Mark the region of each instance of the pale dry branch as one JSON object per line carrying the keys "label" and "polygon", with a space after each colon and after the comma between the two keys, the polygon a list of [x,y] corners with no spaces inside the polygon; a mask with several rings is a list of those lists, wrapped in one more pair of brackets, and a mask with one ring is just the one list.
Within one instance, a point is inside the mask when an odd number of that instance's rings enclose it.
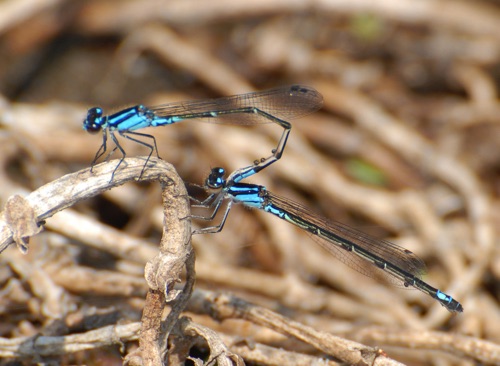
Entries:
{"label": "pale dry branch", "polygon": [[46,336],[41,336],[14,338],[10,339],[0,338],[0,357],[8,357],[25,358],[30,357],[34,358],[48,356],[64,355],[85,350],[96,349],[138,339],[141,323],[132,323],[125,325],[115,325],[93,330],[85,333],[63,336],[56,336],[52,337]]}
{"label": "pale dry branch", "polygon": [[141,1],[133,1],[118,10],[108,4],[95,3],[91,4],[80,20],[81,26],[93,32],[110,32],[133,27],[146,21],[156,20],[179,26],[190,24],[209,24],[227,20],[233,20],[253,16],[269,16],[278,13],[299,13],[309,11],[321,13],[354,14],[361,12],[375,13],[379,16],[400,21],[404,21],[410,24],[428,24],[439,23],[450,28],[468,32],[478,35],[486,35],[499,37],[500,29],[498,22],[499,12],[497,8],[483,3],[478,6],[474,6],[470,3],[464,1],[440,0],[436,1],[400,0],[387,0],[380,2],[375,2],[368,0],[347,1],[343,0],[276,0],[272,1],[260,0],[251,3],[239,2],[235,3],[230,0],[220,0],[208,2],[188,1],[173,1],[165,4],[159,0],[153,0],[146,8]]}
{"label": "pale dry branch", "polygon": [[205,313],[220,321],[227,319],[244,319],[261,326],[269,328],[286,335],[294,337],[313,346],[319,350],[335,357],[349,364],[366,365],[380,365],[385,364],[386,358],[380,354],[378,350],[364,345],[341,338],[325,332],[321,332],[275,313],[259,306],[253,305],[243,300],[227,294],[207,292],[198,290],[193,293],[191,300],[187,310],[198,313]]}
{"label": "pale dry branch", "polygon": [[[19,196],[11,200],[2,216],[6,218],[3,228],[4,236],[3,246],[4,250],[13,240],[23,241],[19,245],[23,253],[27,253],[27,238],[38,232],[32,228],[58,212],[70,207],[81,200],[87,199],[126,182],[139,180],[150,181],[159,180],[163,188],[164,217],[164,229],[159,254],[148,262],[146,269],[146,280],[151,288],[147,298],[140,341],[142,354],[145,364],[156,365],[162,358],[161,351],[162,338],[166,338],[189,299],[194,283],[194,255],[190,246],[191,232],[189,213],[189,199],[182,180],[178,177],[172,166],[158,159],[150,159],[148,168],[142,174],[144,159],[129,159],[122,161],[122,167],[115,172],[116,161],[100,164],[84,171],[67,175],[38,189],[24,199]],[[184,266],[187,266],[188,280],[182,291],[174,290],[173,286],[180,280]],[[171,302],[173,310],[164,325],[162,321],[163,310],[167,301]],[[28,353],[41,346],[37,344]],[[153,295],[157,301],[152,301]]]}
{"label": "pale dry branch", "polygon": [[474,337],[469,337],[458,334],[433,331],[413,332],[391,329],[384,329],[376,327],[369,327],[349,334],[355,339],[359,341],[381,343],[391,346],[401,347],[420,350],[445,352],[456,355],[459,358],[465,358],[470,359],[477,363],[492,365],[496,364],[500,358],[500,346],[496,343],[478,339]]}

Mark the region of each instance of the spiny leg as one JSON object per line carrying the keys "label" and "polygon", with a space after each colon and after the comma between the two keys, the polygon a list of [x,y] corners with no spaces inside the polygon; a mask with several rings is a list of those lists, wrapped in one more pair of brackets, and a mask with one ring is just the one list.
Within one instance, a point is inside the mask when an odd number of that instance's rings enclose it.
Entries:
{"label": "spiny leg", "polygon": [[[122,148],[113,132],[110,132],[111,139],[112,139],[115,144],[115,147],[111,153],[111,154],[118,149],[122,153],[122,157],[117,165],[113,171],[111,177],[110,182],[112,182],[114,178],[115,173],[126,157],[126,153],[124,149]],[[110,154],[108,157],[109,158]]]}
{"label": "spiny leg", "polygon": [[107,150],[107,131],[103,131],[103,138],[102,143],[95,156],[91,164],[91,172],[93,172],[93,168],[99,158],[103,156]]}
{"label": "spiny leg", "polygon": [[[191,215],[192,218],[199,219],[207,221],[212,221],[218,213],[222,203],[224,201],[222,196],[219,194],[212,194],[204,201],[199,205],[193,205],[193,207],[201,208],[212,209],[212,213],[208,216],[195,215]],[[213,200],[214,201],[209,204],[204,204],[209,200]]]}
{"label": "spiny leg", "polygon": [[[156,140],[152,135],[142,133],[126,131],[120,133],[121,135],[122,136],[130,140],[140,144],[150,149],[150,152],[147,158],[140,175],[139,180],[141,178],[146,168],[151,156],[153,153],[153,151],[156,151],[157,156],[160,160],[161,159],[158,152]],[[144,138],[148,138],[153,140],[153,145],[147,143],[138,139],[132,137],[129,135],[139,136]]]}
{"label": "spiny leg", "polygon": [[[198,230],[194,230],[193,233],[194,234],[218,233],[222,230],[227,218],[232,205],[233,201],[229,201],[226,210],[222,219],[219,225],[200,229]],[[221,205],[217,206],[220,207],[220,206]]]}

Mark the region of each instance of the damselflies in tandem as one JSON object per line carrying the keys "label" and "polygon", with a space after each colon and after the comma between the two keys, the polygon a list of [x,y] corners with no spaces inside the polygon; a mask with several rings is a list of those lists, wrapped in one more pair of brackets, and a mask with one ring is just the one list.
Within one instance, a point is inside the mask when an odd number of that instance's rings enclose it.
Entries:
{"label": "damselflies in tandem", "polygon": [[241,203],[252,208],[257,208],[270,213],[310,233],[315,241],[328,252],[352,268],[365,275],[376,278],[383,277],[394,285],[415,288],[435,299],[450,312],[463,312],[463,306],[450,296],[426,283],[421,279],[426,270],[424,262],[410,251],[388,241],[380,240],[338,222],[331,221],[316,214],[299,204],[269,192],[264,186],[240,183],[242,179],[254,174],[255,168],[250,166],[233,172],[226,180],[224,168],[213,168],[205,183],[206,188],[219,190],[197,206],[214,208],[211,217],[194,217],[213,221],[223,201],[228,200],[228,204],[220,225],[198,230],[194,233],[207,233],[220,232],[227,218],[232,203]]}
{"label": "damselflies in tandem", "polygon": [[[110,115],[104,115],[101,108],[95,107],[88,110],[87,116],[83,123],[83,129],[90,133],[103,133],[102,145],[97,152],[92,165],[107,152],[107,139],[109,135],[115,146],[106,159],[117,149],[121,152],[122,158],[115,169],[113,175],[127,155],[115,135],[115,132],[124,137],[145,146],[150,150],[143,172],[154,150],[159,157],[156,141],[152,135],[136,132],[143,128],[169,125],[186,120],[199,119],[221,123],[227,123],[245,125],[269,122],[273,122],[281,126],[284,130],[277,147],[273,151],[274,161],[278,160],[282,155],[292,125],[286,120],[293,119],[310,114],[321,108],[323,101],[321,94],[311,87],[299,85],[292,85],[263,91],[225,97],[214,99],[179,102],[152,107],[137,105]],[[143,140],[148,138],[150,143]]]}

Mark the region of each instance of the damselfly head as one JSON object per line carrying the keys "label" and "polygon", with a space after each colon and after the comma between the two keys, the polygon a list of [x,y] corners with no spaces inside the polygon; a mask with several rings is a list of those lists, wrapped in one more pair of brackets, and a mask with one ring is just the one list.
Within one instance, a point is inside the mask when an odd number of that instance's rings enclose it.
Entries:
{"label": "damselfly head", "polygon": [[87,116],[83,123],[83,129],[88,132],[92,134],[98,133],[102,128],[103,118],[102,119],[103,112],[102,108],[96,107],[95,107],[88,110]]}
{"label": "damselfly head", "polygon": [[205,182],[206,187],[214,189],[217,189],[222,187],[226,184],[225,173],[225,169],[221,167],[216,167],[211,170],[211,172]]}

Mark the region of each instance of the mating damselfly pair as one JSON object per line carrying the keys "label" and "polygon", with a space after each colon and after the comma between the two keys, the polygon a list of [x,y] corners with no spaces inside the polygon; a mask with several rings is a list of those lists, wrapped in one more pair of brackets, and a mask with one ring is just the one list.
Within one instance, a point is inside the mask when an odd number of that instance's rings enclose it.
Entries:
{"label": "mating damselfly pair", "polygon": [[417,289],[435,299],[448,310],[452,312],[463,312],[463,306],[450,296],[421,280],[425,272],[425,263],[410,251],[388,241],[377,239],[343,224],[323,218],[301,205],[269,192],[264,186],[240,182],[257,173],[280,159],[284,151],[291,128],[290,120],[313,113],[321,108],[323,101],[321,94],[311,87],[294,85],[269,90],[214,99],[173,103],[152,107],[137,105],[110,115],[105,115],[100,107],[90,108],[82,128],[91,133],[102,132],[103,138],[102,144],[95,157],[93,164],[107,152],[107,140],[109,136],[115,146],[110,154],[118,149],[123,156],[114,170],[118,169],[126,155],[117,138],[116,134],[143,145],[150,150],[144,170],[153,152],[159,153],[154,136],[138,132],[142,128],[170,125],[186,120],[203,119],[215,122],[225,122],[244,125],[268,122],[276,123],[284,129],[276,148],[272,150],[272,155],[254,164],[235,171],[227,177],[223,168],[213,168],[205,183],[205,188],[217,191],[206,199],[202,204],[213,208],[213,214],[206,219],[213,219],[224,201],[228,201],[222,221],[219,225],[199,230],[195,233],[217,232],[222,229],[232,204],[239,203],[268,212],[310,233],[325,250],[352,268],[370,277],[385,277],[394,284]]}

